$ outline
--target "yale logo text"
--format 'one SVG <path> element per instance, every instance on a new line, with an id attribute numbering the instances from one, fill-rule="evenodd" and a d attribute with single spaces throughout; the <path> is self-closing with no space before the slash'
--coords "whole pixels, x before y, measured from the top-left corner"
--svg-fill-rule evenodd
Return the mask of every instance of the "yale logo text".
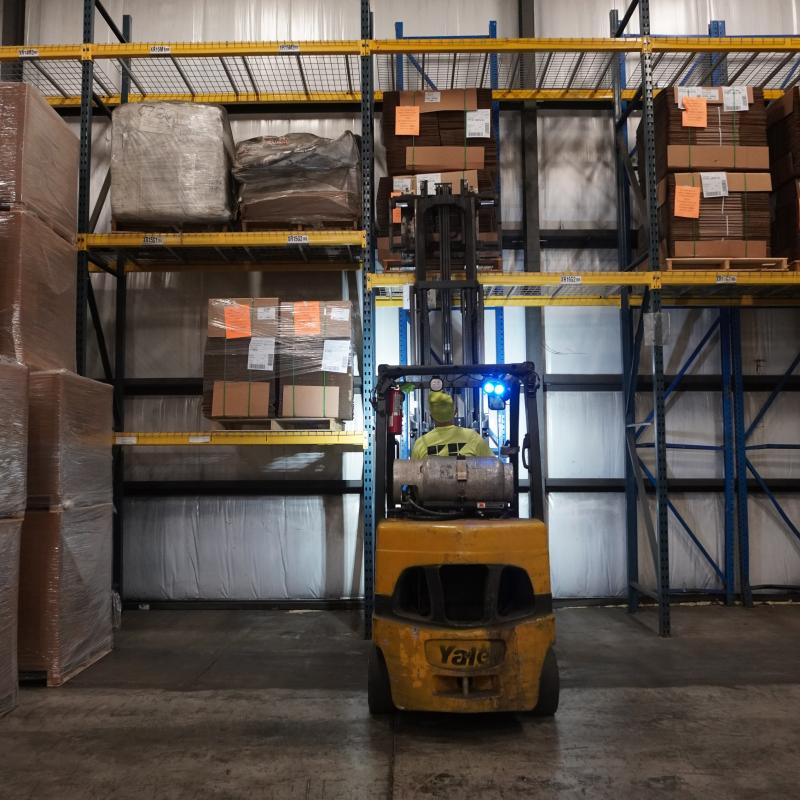
<path id="1" fill-rule="evenodd" d="M 460 667 L 487 666 L 490 661 L 490 649 L 488 645 L 466 648 L 444 645 L 439 645 L 441 656 L 441 665 L 451 667 Z"/>

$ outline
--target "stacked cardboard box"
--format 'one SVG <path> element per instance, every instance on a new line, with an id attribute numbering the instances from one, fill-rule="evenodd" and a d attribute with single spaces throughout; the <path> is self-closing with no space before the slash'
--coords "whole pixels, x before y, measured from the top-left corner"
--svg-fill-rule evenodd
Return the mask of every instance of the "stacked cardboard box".
<path id="1" fill-rule="evenodd" d="M 769 193 L 771 189 L 766 141 L 766 114 L 762 90 L 749 87 L 674 87 L 659 93 L 655 101 L 655 152 L 659 209 L 659 246 L 662 258 L 702 257 L 731 258 L 743 257 L 764 258 L 770 256 L 769 227 Z M 637 135 L 637 147 L 640 154 L 644 152 L 643 128 L 640 124 Z M 639 180 L 644 187 L 644 159 L 639 157 Z"/>
<path id="2" fill-rule="evenodd" d="M 278 356 L 280 395 L 279 414 L 285 417 L 326 417 L 347 420 L 353 419 L 353 315 L 350 301 L 305 301 L 293 303 L 281 302 Z"/>
<path id="3" fill-rule="evenodd" d="M 275 416 L 277 385 L 276 380 L 275 355 L 278 336 L 278 312 L 279 300 L 275 298 L 223 298 L 209 300 L 208 313 L 208 335 L 205 348 L 203 374 L 203 413 L 209 419 L 265 419 Z"/>
<path id="4" fill-rule="evenodd" d="M 145 101 L 140 103 L 122 105 L 114 110 L 112 122 L 111 205 L 113 221 L 130 226 L 138 224 L 150 227 L 194 225 L 220 225 L 232 219 L 234 208 L 234 187 L 231 172 L 234 156 L 234 145 L 226 110 L 218 106 L 184 102 Z"/>
<path id="5" fill-rule="evenodd" d="M 380 239 L 378 245 L 381 253 L 388 253 L 390 232 L 396 236 L 400 234 L 400 221 L 396 218 L 390 220 L 389 201 L 392 193 L 419 193 L 421 180 L 427 181 L 429 194 L 435 193 L 435 183 L 450 183 L 454 193 L 460 192 L 461 179 L 466 179 L 470 187 L 481 192 L 493 192 L 498 174 L 497 144 L 491 119 L 492 99 L 491 90 L 469 89 L 420 92 L 385 92 L 383 98 L 383 136 L 386 152 L 388 176 L 380 179 L 377 192 L 377 226 Z M 478 228 L 485 242 L 497 242 L 499 212 L 488 206 L 478 210 Z M 406 109 L 419 108 L 419 134 L 415 136 L 399 133 L 398 118 Z M 460 224 L 457 213 L 451 214 L 451 230 L 457 230 Z"/>
<path id="6" fill-rule="evenodd" d="M 26 501 L 28 420 L 28 368 L 0 358 L 0 716 L 14 708 L 17 703 L 17 645 L 20 537 Z"/>
<path id="7" fill-rule="evenodd" d="M 20 574 L 19 670 L 47 672 L 49 684 L 59 684 L 74 671 L 111 650 L 111 533 L 112 511 L 111 457 L 112 387 L 63 371 L 44 371 L 30 374 L 30 397 L 28 467 L 28 505 L 23 526 Z"/>
<path id="8" fill-rule="evenodd" d="M 111 597 L 112 519 L 112 494 L 111 445 L 113 389 L 109 386 L 62 370 L 31 373 L 29 401 L 28 506 L 23 523 L 20 561 L 19 670 L 47 672 L 48 685 L 59 685 L 76 671 L 110 651 L 112 643 Z"/>
<path id="9" fill-rule="evenodd" d="M 771 104 L 767 110 L 767 117 L 770 164 L 774 193 L 771 198 L 772 254 L 778 257 L 785 257 L 792 261 L 800 261 L 800 88 L 795 87 Z"/>
<path id="10" fill-rule="evenodd" d="M 351 225 L 361 217 L 361 174 L 359 145 L 352 132 L 347 131 L 336 139 L 329 139 L 308 133 L 293 133 L 280 136 L 263 136 L 240 142 L 237 146 L 233 174 L 238 187 L 239 213 L 242 219 L 249 223 L 288 224 L 326 224 L 334 226 Z"/>

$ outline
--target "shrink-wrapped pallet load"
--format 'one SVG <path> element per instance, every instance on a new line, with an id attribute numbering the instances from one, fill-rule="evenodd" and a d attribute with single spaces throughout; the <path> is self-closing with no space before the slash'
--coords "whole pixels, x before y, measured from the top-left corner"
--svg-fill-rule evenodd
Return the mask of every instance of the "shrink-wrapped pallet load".
<path id="1" fill-rule="evenodd" d="M 226 110 L 218 106 L 184 102 L 143 101 L 119 106 L 112 114 L 111 206 L 113 222 L 125 226 L 140 224 L 147 227 L 197 225 L 220 225 L 233 219 L 234 195 L 231 169 L 234 158 L 234 145 Z"/>
<path id="2" fill-rule="evenodd" d="M 19 573 L 20 559 L 20 536 L 23 518 L 19 517 L 14 519 L 0 519 L 0 716 L 10 711 L 17 705 L 18 681 L 17 649 Z"/>
<path id="3" fill-rule="evenodd" d="M 27 367 L 0 358 L 0 518 L 10 518 L 23 514 L 26 507 L 27 483 L 28 419 L 28 395 L 29 391 Z"/>
<path id="4" fill-rule="evenodd" d="M 74 132 L 50 105 L 39 90 L 27 83 L 0 83 L 0 208 L 4 210 L 16 209 L 28 211 L 70 243 L 75 243 L 77 225 L 77 207 L 79 142 Z"/>
<path id="5" fill-rule="evenodd" d="M 320 224 L 352 226 L 361 216 L 361 177 L 359 143 L 351 131 L 347 131 L 334 140 L 307 133 L 291 133 L 280 136 L 261 136 L 241 142 L 237 145 L 233 172 L 238 188 L 239 213 L 243 221 L 252 223 L 316 225 Z"/>

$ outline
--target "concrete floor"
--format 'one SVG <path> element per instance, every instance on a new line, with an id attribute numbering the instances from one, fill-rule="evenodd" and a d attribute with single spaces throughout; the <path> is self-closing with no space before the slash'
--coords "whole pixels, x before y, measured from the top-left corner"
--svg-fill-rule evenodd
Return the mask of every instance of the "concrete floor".
<path id="1" fill-rule="evenodd" d="M 371 719 L 366 708 L 366 644 L 357 632 L 357 613 L 314 612 L 156 611 L 126 613 L 113 653 L 59 689 L 23 689 L 18 708 L 0 721 L 0 799 L 83 800 L 94 798 L 121 800 L 245 800 L 333 800 L 438 798 L 494 800 L 520 798 L 692 798 L 705 799 L 800 798 L 800 607 L 758 606 L 754 609 L 684 606 L 673 610 L 673 639 L 661 640 L 653 634 L 656 613 L 649 609 L 632 619 L 620 608 L 564 609 L 556 612 L 562 680 L 561 707 L 555 719 L 544 720 L 515 715 L 472 717 L 402 714 L 393 719 Z"/>

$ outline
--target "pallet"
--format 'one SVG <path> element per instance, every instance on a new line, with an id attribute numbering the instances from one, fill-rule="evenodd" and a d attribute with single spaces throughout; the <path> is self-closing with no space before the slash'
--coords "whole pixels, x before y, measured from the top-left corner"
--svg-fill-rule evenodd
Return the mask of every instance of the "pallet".
<path id="1" fill-rule="evenodd" d="M 288 431 L 344 431 L 344 421 L 332 418 L 279 418 L 257 419 L 243 418 L 241 419 L 217 419 L 212 421 L 212 430 L 267 431 L 273 432 Z"/>
<path id="2" fill-rule="evenodd" d="M 327 221 L 303 224 L 279 222 L 271 222 L 255 220 L 247 220 L 243 219 L 241 222 L 243 232 L 300 231 L 298 232 L 322 231 L 358 230 L 358 221 L 345 222 L 341 221 L 335 222 Z"/>
<path id="3" fill-rule="evenodd" d="M 123 232 L 148 234 L 179 233 L 220 233 L 231 232 L 232 228 L 230 223 L 208 223 L 204 224 L 158 225 L 138 223 L 121 223 L 111 220 L 111 232 Z"/>
<path id="4" fill-rule="evenodd" d="M 84 662 L 68 671 L 63 673 L 51 668 L 41 670 L 25 671 L 25 677 L 37 678 L 41 675 L 43 678 L 46 674 L 46 682 L 48 687 L 58 687 L 98 661 L 112 651 L 112 646 L 108 646 L 93 654 L 87 658 Z"/>
<path id="5" fill-rule="evenodd" d="M 787 258 L 666 258 L 665 263 L 665 271 L 742 271 L 765 272 L 788 271 Z"/>

